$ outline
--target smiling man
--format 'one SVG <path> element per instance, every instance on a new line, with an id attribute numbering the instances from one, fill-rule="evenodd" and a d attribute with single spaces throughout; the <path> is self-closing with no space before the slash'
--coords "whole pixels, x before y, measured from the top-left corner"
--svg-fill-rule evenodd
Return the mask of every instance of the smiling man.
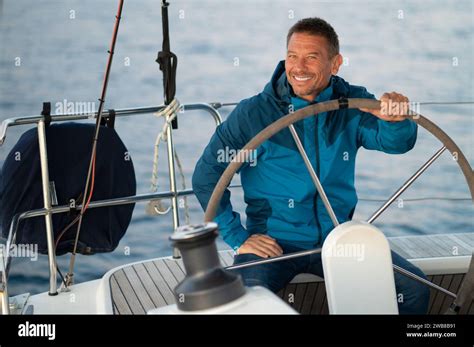
<path id="1" fill-rule="evenodd" d="M 258 165 L 243 165 L 240 171 L 246 207 L 246 227 L 242 226 L 239 214 L 233 211 L 229 189 L 224 194 L 215 220 L 224 239 L 236 252 L 234 264 L 320 247 L 333 226 L 288 129 L 284 129 L 257 148 Z M 196 166 L 193 177 L 193 189 L 203 208 L 206 208 L 214 187 L 230 161 L 217 155 L 225 149 L 239 150 L 261 130 L 286 114 L 311 104 L 341 98 L 375 98 L 364 88 L 350 84 L 336 75 L 342 63 L 337 34 L 327 22 L 318 18 L 307 18 L 300 21 L 290 28 L 287 38 L 287 58 L 278 64 L 271 80 L 260 94 L 241 101 L 223 124 L 218 127 Z M 340 223 L 352 219 L 357 202 L 357 196 L 354 185 L 356 153 L 360 147 L 392 154 L 401 154 L 410 150 L 416 142 L 417 124 L 400 114 L 388 114 L 379 110 L 341 110 L 315 115 L 294 124 L 296 130 Z M 279 291 L 299 273 L 311 273 L 324 277 L 320 254 L 250 267 L 238 270 L 247 286 L 262 285 L 275 292 Z M 428 310 L 429 292 L 427 287 L 396 273 L 394 273 L 400 313 L 424 314 Z M 423 277 L 422 271 L 392 251 L 393 263 Z M 394 92 L 382 94 L 382 103 L 407 103 L 408 99 L 403 95 Z"/>

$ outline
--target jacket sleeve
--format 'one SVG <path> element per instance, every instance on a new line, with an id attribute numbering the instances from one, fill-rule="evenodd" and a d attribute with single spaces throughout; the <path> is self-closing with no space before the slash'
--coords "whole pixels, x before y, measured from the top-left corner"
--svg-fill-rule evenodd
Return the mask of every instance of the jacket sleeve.
<path id="1" fill-rule="evenodd" d="M 194 192 L 203 209 L 206 210 L 209 201 L 212 193 L 220 177 L 229 163 L 229 158 L 225 158 L 223 153 L 229 152 L 233 150 L 238 151 L 247 143 L 250 138 L 250 128 L 247 115 L 241 102 L 221 125 L 218 126 L 210 141 L 196 165 L 192 179 L 192 184 Z M 225 242 L 235 250 L 250 236 L 241 223 L 240 215 L 233 210 L 230 200 L 230 190 L 226 189 L 221 200 L 214 220 L 219 226 L 219 230 Z"/>
<path id="2" fill-rule="evenodd" d="M 383 120 L 369 113 L 361 112 L 361 116 L 357 134 L 358 138 L 358 145 L 370 150 L 376 150 L 391 154 L 399 154 L 406 153 L 414 147 L 417 136 L 417 124 L 409 118 L 399 122 L 391 122 Z M 376 98 L 364 89 L 364 95 L 358 97 Z"/>

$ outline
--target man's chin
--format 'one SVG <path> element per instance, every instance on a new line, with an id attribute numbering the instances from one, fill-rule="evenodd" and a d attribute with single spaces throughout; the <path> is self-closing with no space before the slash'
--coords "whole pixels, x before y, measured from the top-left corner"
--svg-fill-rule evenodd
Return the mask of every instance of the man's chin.
<path id="1" fill-rule="evenodd" d="M 313 93 L 312 92 L 304 91 L 293 90 L 296 96 L 298 96 L 298 97 L 306 100 L 310 98 L 313 99 L 312 97 Z"/>

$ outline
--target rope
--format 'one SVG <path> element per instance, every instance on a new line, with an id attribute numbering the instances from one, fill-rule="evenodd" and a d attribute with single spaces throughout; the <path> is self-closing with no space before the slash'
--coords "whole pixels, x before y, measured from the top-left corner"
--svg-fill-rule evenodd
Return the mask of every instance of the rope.
<path id="1" fill-rule="evenodd" d="M 157 118 L 164 117 L 165 121 L 161 130 L 157 135 L 154 147 L 153 167 L 151 179 L 151 184 L 150 188 L 151 192 L 158 192 L 158 173 L 159 149 L 161 142 L 167 142 L 167 131 L 179 111 L 181 106 L 178 100 L 174 98 L 171 103 L 162 110 L 154 114 Z M 148 203 L 146 207 L 146 213 L 152 215 L 154 214 L 165 215 L 171 210 L 171 206 L 165 209 L 160 199 L 156 200 L 153 200 Z M 175 148 L 174 155 L 179 174 L 181 178 L 182 185 L 182 189 L 186 189 L 186 183 L 182 165 L 177 152 Z M 187 197 L 184 197 L 185 219 L 187 224 L 189 224 L 189 212 L 187 200 Z"/>

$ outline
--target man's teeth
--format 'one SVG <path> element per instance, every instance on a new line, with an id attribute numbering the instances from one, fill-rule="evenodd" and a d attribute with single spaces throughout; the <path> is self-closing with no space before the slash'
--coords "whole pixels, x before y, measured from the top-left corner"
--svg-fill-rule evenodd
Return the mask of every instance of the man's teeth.
<path id="1" fill-rule="evenodd" d="M 305 81 L 310 79 L 312 77 L 300 76 L 294 76 L 294 78 L 298 81 Z"/>

